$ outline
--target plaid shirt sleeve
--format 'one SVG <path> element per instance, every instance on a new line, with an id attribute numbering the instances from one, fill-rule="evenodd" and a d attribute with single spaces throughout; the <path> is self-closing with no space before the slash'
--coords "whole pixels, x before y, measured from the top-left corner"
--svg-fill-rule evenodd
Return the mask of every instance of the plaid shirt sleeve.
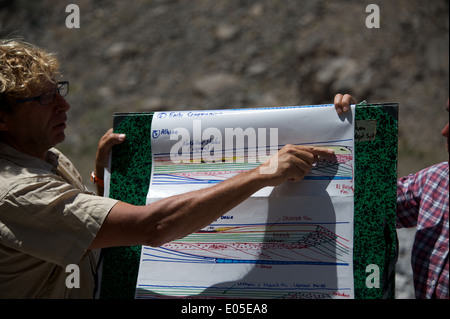
<path id="1" fill-rule="evenodd" d="M 415 174 L 399 179 L 397 186 L 397 227 L 417 227 L 415 239 L 412 251 L 412 265 L 416 298 L 449 298 L 449 268 L 448 264 L 449 238 L 449 173 L 448 162 L 444 162 L 425 169 Z"/>

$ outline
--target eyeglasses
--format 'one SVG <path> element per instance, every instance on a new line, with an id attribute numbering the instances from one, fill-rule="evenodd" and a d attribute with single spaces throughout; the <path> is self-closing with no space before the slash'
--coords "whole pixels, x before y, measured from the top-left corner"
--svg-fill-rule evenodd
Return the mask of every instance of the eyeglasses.
<path id="1" fill-rule="evenodd" d="M 68 81 L 65 81 L 61 82 L 57 82 L 58 86 L 56 89 L 46 92 L 39 96 L 24 99 L 16 100 L 16 103 L 22 103 L 30 101 L 39 101 L 40 105 L 44 106 L 45 105 L 51 104 L 54 100 L 56 93 L 60 94 L 63 97 L 67 95 L 69 91 L 69 83 Z"/>

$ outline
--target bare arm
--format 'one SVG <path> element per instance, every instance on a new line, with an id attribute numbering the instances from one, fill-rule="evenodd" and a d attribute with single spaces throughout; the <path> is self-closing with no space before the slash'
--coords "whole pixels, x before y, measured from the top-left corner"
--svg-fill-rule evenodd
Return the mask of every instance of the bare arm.
<path id="1" fill-rule="evenodd" d="M 158 246 L 176 239 L 184 237 L 206 226 L 239 204 L 261 188 L 268 186 L 275 186 L 287 181 L 298 181 L 303 179 L 319 156 L 327 156 L 332 155 L 332 151 L 319 148 L 287 145 L 274 156 L 278 157 L 277 170 L 270 174 L 264 173 L 258 168 L 245 172 L 211 187 L 204 189 L 170 197 L 145 206 L 136 206 L 120 202 L 115 205 L 107 216 L 90 248 L 101 248 L 113 246 L 124 246 L 142 244 L 153 246 Z M 262 165 L 267 166 L 269 162 Z"/>

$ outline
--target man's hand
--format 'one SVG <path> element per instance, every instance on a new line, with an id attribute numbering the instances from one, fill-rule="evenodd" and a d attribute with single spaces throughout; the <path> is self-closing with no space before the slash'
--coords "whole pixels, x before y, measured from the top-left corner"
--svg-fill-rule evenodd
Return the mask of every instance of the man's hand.
<path id="1" fill-rule="evenodd" d="M 340 114 L 344 113 L 350 110 L 350 104 L 354 104 L 356 103 L 354 99 L 351 95 L 347 94 L 344 95 L 340 94 L 336 94 L 334 99 L 334 103 L 336 110 L 337 113 Z"/>
<path id="2" fill-rule="evenodd" d="M 99 142 L 97 151 L 96 155 L 95 172 L 97 176 L 103 180 L 104 168 L 108 166 L 109 155 L 113 146 L 122 143 L 126 138 L 125 134 L 119 134 L 113 133 L 113 129 L 111 128 L 103 135 Z"/>
<path id="3" fill-rule="evenodd" d="M 333 150 L 325 148 L 296 145 L 285 145 L 280 151 L 272 156 L 269 161 L 268 161 L 259 167 L 259 173 L 268 179 L 268 184 L 272 186 L 276 186 L 286 181 L 291 181 L 296 182 L 302 180 L 310 171 L 313 164 L 317 161 L 319 157 L 329 157 L 335 154 Z"/>

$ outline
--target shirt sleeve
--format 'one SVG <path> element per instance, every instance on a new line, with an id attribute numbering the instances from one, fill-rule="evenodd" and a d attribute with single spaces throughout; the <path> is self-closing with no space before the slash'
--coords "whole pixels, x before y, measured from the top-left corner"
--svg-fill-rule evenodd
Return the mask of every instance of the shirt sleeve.
<path id="1" fill-rule="evenodd" d="M 86 194 L 69 184 L 49 176 L 40 176 L 21 179 L 20 184 L 13 185 L 3 199 L 3 203 L 0 207 L 0 236 L 3 243 L 15 249 L 44 260 L 63 266 L 72 263 L 77 263 L 87 250 L 97 233 L 110 210 L 116 204 L 117 200 Z"/>
<path id="2" fill-rule="evenodd" d="M 419 212 L 420 207 L 421 189 L 421 183 L 420 172 L 416 174 L 411 174 L 398 180 L 397 183 L 397 209 L 396 222 L 397 228 L 402 228 L 415 227 L 417 224 L 417 220 Z"/>

